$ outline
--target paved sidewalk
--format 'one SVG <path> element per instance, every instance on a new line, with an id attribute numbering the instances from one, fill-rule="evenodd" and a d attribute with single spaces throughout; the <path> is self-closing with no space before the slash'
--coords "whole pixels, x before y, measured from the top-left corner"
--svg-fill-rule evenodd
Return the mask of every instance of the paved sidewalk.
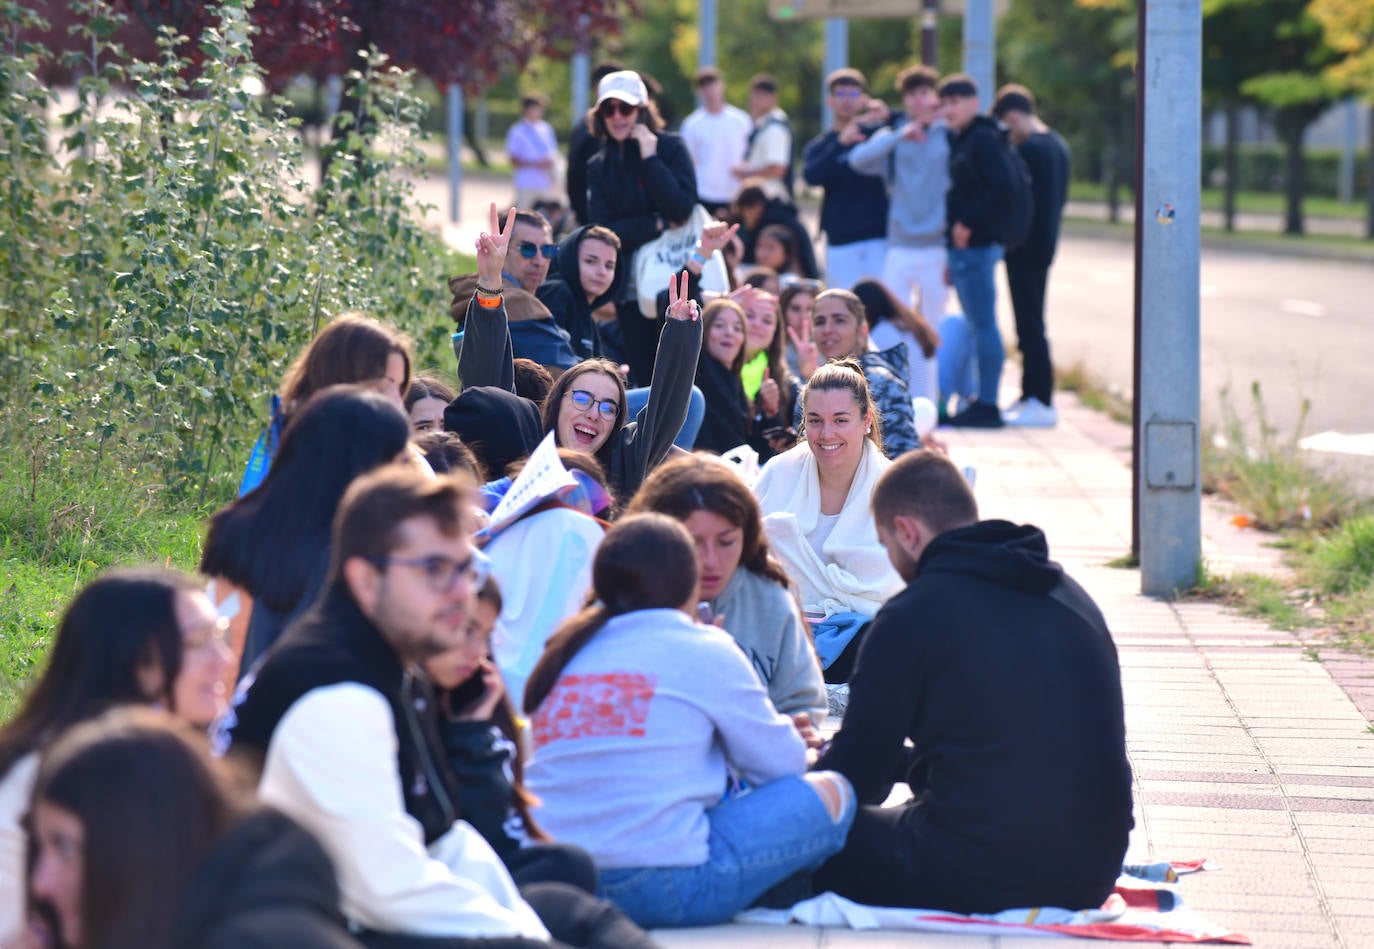
<path id="1" fill-rule="evenodd" d="M 1248 935 L 1263 947 L 1374 947 L 1374 742 L 1368 705 L 1363 713 L 1331 676 L 1327 663 L 1310 661 L 1293 637 L 1206 601 L 1168 602 L 1140 597 L 1138 571 L 1106 566 L 1128 550 L 1130 525 L 1129 430 L 1064 396 L 1060 400 L 1061 424 L 1054 430 L 941 431 L 959 465 L 976 465 L 981 515 L 1035 523 L 1047 531 L 1052 553 L 1094 596 L 1108 618 L 1120 652 L 1125 692 L 1129 751 L 1135 773 L 1136 821 L 1129 856 L 1132 861 L 1209 858 L 1217 868 L 1185 878 L 1179 886 L 1186 902 L 1219 925 Z M 1017 947 L 1045 944 L 1036 938 L 732 926 L 658 933 L 667 947 L 845 947 L 850 946 Z M 1230 526 L 1227 512 L 1206 501 L 1204 553 L 1213 569 L 1276 570 L 1278 556 L 1253 533 Z M 1344 660 L 1343 679 L 1374 685 L 1374 660 Z M 1083 945 L 1142 945 L 1091 941 Z"/>

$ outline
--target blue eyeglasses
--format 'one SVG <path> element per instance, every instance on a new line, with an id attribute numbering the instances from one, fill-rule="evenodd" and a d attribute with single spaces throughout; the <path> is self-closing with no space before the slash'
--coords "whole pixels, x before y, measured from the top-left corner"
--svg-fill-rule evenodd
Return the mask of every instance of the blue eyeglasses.
<path id="1" fill-rule="evenodd" d="M 556 259 L 558 249 L 556 244 L 550 243 L 540 245 L 530 241 L 521 241 L 518 246 L 518 250 L 521 256 L 526 259 L 533 259 L 538 253 L 550 261 Z"/>
<path id="2" fill-rule="evenodd" d="M 572 390 L 569 394 L 572 403 L 577 410 L 585 412 L 595 404 L 600 415 L 607 420 L 615 420 L 619 410 L 619 404 L 614 400 L 609 399 L 599 400 L 591 393 L 584 390 Z"/>

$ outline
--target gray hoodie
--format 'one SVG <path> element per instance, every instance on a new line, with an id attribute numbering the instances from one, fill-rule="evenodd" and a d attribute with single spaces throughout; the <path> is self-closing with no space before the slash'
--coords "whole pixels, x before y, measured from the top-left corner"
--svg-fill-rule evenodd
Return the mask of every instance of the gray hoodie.
<path id="1" fill-rule="evenodd" d="M 949 182 L 949 143 L 946 124 L 942 121 L 934 122 L 927 131 L 925 140 L 919 142 L 905 138 L 901 132 L 910 120 L 902 116 L 894 128 L 880 128 L 866 140 L 855 145 L 846 157 L 852 168 L 861 173 L 884 178 L 891 188 L 887 238 L 889 245 L 908 247 L 943 246 L 945 242 L 945 205 Z"/>
<path id="2" fill-rule="evenodd" d="M 712 603 L 713 611 L 747 656 L 778 711 L 790 715 L 808 711 L 814 723 L 819 723 L 827 711 L 827 701 L 822 672 L 809 634 L 793 597 L 781 585 L 742 566 L 736 570 L 729 584 Z"/>

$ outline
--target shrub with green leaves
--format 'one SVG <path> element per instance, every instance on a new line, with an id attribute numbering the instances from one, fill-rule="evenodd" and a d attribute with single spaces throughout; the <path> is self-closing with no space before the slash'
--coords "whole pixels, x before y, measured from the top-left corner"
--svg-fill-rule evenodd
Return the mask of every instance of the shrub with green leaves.
<path id="1" fill-rule="evenodd" d="M 4 359 L 0 377 L 0 431 L 49 477 L 91 482 L 114 470 L 154 471 L 163 490 L 204 500 L 226 496 L 265 417 L 267 396 L 278 384 L 290 359 L 325 321 L 344 310 L 364 310 L 423 339 L 446 322 L 448 251 L 413 218 L 405 169 L 421 166 L 417 127 L 424 107 L 410 92 L 410 76 L 373 54 L 348 79 L 357 85 L 359 111 L 318 189 L 306 180 L 305 144 L 279 102 L 250 94 L 259 83 L 244 6 L 231 0 L 197 42 L 204 61 L 194 70 L 176 54 L 177 37 L 162 36 L 157 63 L 130 63 L 107 42 L 118 16 L 107 2 L 89 3 L 77 106 L 61 118 L 61 148 L 51 153 L 44 119 L 50 96 L 33 78 L 46 52 L 13 41 L 34 15 L 12 0 L 0 0 L 0 27 L 10 39 L 0 61 L 0 127 L 7 186 L 0 204 L 0 264 L 6 276 Z M 374 130 L 386 147 L 363 142 L 359 128 Z"/>

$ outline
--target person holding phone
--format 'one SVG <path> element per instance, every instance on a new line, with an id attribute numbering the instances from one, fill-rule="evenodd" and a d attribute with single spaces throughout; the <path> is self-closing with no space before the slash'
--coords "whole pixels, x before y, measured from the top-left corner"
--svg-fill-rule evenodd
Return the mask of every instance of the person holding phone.
<path id="1" fill-rule="evenodd" d="M 668 133 L 640 75 L 630 69 L 610 73 L 599 82 L 597 100 L 587 118 L 588 128 L 603 141 L 600 149 L 587 165 L 588 224 L 604 224 L 620 237 L 622 255 L 631 262 L 636 251 L 670 227 L 686 221 L 698 200 L 696 176 L 690 153 L 678 135 Z M 623 337 L 633 385 L 647 385 L 652 375 L 658 338 L 664 321 L 646 319 L 639 310 L 632 270 L 617 299 L 617 318 Z"/>

